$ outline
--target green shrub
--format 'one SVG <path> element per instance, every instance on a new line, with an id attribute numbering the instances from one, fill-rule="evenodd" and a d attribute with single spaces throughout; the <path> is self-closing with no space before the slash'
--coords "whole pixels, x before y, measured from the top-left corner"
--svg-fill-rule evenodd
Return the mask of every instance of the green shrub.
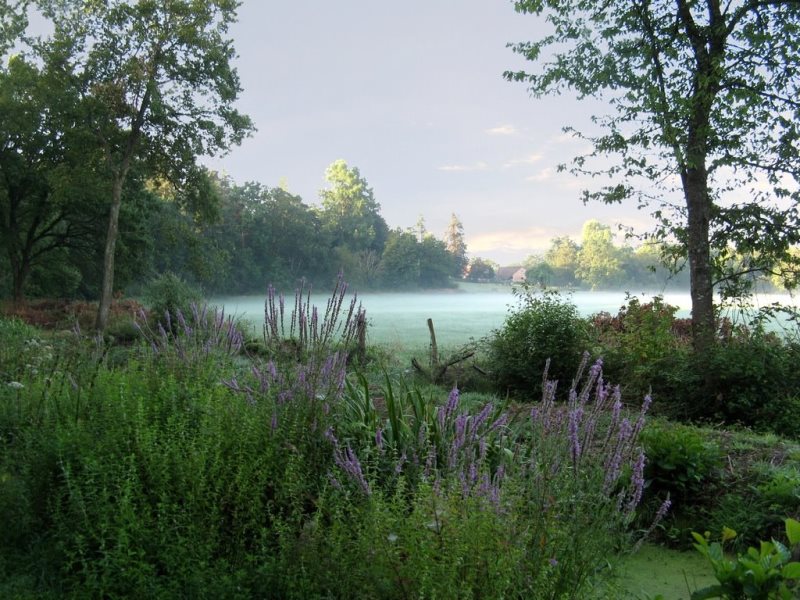
<path id="1" fill-rule="evenodd" d="M 153 279 L 147 286 L 143 295 L 151 314 L 157 322 L 165 323 L 167 311 L 174 320 L 178 311 L 187 313 L 191 305 L 202 301 L 203 295 L 200 289 L 190 284 L 174 273 L 166 272 Z"/>
<path id="2" fill-rule="evenodd" d="M 561 382 L 560 389 L 566 390 L 579 365 L 587 343 L 585 322 L 581 319 L 575 305 L 555 292 L 536 293 L 529 287 L 514 289 L 519 298 L 519 305 L 512 309 L 502 328 L 495 331 L 488 341 L 488 359 L 489 367 L 501 392 L 513 391 L 524 395 L 540 388 L 542 383 L 542 372 L 549 359 L 550 365 L 547 378 Z"/>
<path id="3" fill-rule="evenodd" d="M 769 334 L 748 334 L 744 333 L 719 343 L 712 353 L 710 367 L 713 371 L 716 395 L 712 402 L 706 402 L 708 416 L 720 419 L 727 423 L 737 423 L 761 430 L 797 436 L 798 430 L 797 426 L 800 409 L 797 400 L 797 391 L 800 387 L 800 346 L 795 342 L 788 342 Z"/>
<path id="4" fill-rule="evenodd" d="M 695 386 L 695 372 L 691 367 L 691 352 L 690 339 L 684 334 L 683 321 L 675 318 L 677 307 L 665 303 L 662 297 L 656 296 L 649 302 L 643 302 L 635 296 L 628 296 L 616 317 L 605 313 L 594 315 L 590 322 L 590 333 L 593 337 L 594 353 L 604 358 L 604 370 L 611 380 L 620 382 L 627 397 L 640 397 L 651 392 L 654 402 L 654 409 L 672 415 L 686 414 L 686 402 L 682 401 L 682 392 Z"/>
<path id="5" fill-rule="evenodd" d="M 733 600 L 748 598 L 761 599 L 790 600 L 797 597 L 798 587 L 800 580 L 800 562 L 792 561 L 792 547 L 800 547 L 800 523 L 793 519 L 785 519 L 785 530 L 789 543 L 788 547 L 776 540 L 760 542 L 759 548 L 749 547 L 746 552 L 733 559 L 728 558 L 723 551 L 723 544 L 737 536 L 736 531 L 727 527 L 723 529 L 722 542 L 709 543 L 710 536 L 708 532 L 704 535 L 693 533 L 696 542 L 694 546 L 698 552 L 707 558 L 713 568 L 718 584 L 696 591 L 691 595 L 692 600 L 704 600 L 714 598 Z"/>
<path id="6" fill-rule="evenodd" d="M 721 452 L 718 445 L 704 440 L 700 433 L 688 427 L 675 424 L 666 425 L 654 424 L 644 430 L 641 437 L 648 461 L 645 470 L 645 477 L 650 483 L 650 491 L 660 495 L 667 492 L 679 502 L 694 500 L 703 493 L 711 481 L 717 478 L 717 472 L 721 465 Z"/>

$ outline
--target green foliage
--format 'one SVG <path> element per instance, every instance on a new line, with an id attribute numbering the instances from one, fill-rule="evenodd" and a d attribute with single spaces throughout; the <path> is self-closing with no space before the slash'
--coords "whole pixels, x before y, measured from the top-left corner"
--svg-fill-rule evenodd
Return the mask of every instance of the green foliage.
<path id="1" fill-rule="evenodd" d="M 493 279 L 495 274 L 495 267 L 488 261 L 479 257 L 475 257 L 470 261 L 466 279 L 469 281 L 488 281 Z"/>
<path id="2" fill-rule="evenodd" d="M 592 147 L 572 162 L 572 172 L 586 179 L 587 174 L 606 182 L 583 191 L 584 200 L 596 199 L 611 204 L 633 199 L 641 208 L 650 206 L 657 225 L 651 239 L 661 242 L 673 238 L 678 244 L 671 254 L 689 259 L 696 349 L 705 353 L 714 343 L 714 291 L 737 296 L 747 292 L 753 272 L 770 273 L 798 260 L 789 250 L 800 241 L 797 204 L 800 200 L 797 134 L 798 106 L 794 99 L 800 94 L 800 71 L 794 68 L 800 59 L 797 31 L 800 9 L 796 3 L 745 0 L 729 5 L 658 1 L 643 4 L 614 0 L 598 6 L 583 0 L 520 0 L 514 3 L 518 12 L 539 16 L 550 25 L 536 41 L 513 44 L 513 50 L 534 64 L 532 72 L 506 72 L 506 79 L 525 83 L 534 97 L 571 91 L 580 99 L 600 99 L 610 114 L 592 116 L 593 133 L 585 136 L 571 128 L 567 129 Z M 676 192 L 683 196 L 682 207 L 672 203 Z M 769 181 L 766 189 L 755 182 Z"/>
<path id="3" fill-rule="evenodd" d="M 577 256 L 577 266 L 575 270 L 576 277 L 586 283 L 593 289 L 605 286 L 612 287 L 618 286 L 621 282 L 623 273 L 620 263 L 620 251 L 613 245 L 613 235 L 609 226 L 603 225 L 596 220 L 590 220 L 583 224 L 581 247 Z"/>
<path id="4" fill-rule="evenodd" d="M 718 477 L 717 471 L 722 465 L 721 451 L 717 444 L 705 440 L 701 434 L 691 428 L 674 424 L 667 426 L 652 424 L 642 432 L 641 438 L 648 461 L 645 470 L 645 477 L 650 482 L 649 493 L 661 496 L 667 491 L 679 503 L 695 503 L 710 483 Z"/>
<path id="5" fill-rule="evenodd" d="M 800 387 L 800 373 L 796 367 L 800 358 L 800 344 L 794 341 L 785 341 L 771 334 L 742 332 L 719 344 L 713 351 L 709 364 L 713 370 L 716 392 L 715 401 L 706 408 L 715 417 L 731 423 L 738 423 L 764 430 L 769 430 L 790 436 L 798 436 L 796 420 L 800 414 L 797 391 Z"/>
<path id="6" fill-rule="evenodd" d="M 519 305 L 512 309 L 504 324 L 488 341 L 488 363 L 499 388 L 525 394 L 532 392 L 541 385 L 541 371 L 549 359 L 548 377 L 559 380 L 564 390 L 576 371 L 587 342 L 585 323 L 580 318 L 575 305 L 554 292 L 537 293 L 529 287 L 522 287 L 515 291 L 519 298 Z"/>
<path id="7" fill-rule="evenodd" d="M 679 323 L 674 317 L 677 307 L 666 304 L 661 296 L 656 296 L 649 302 L 642 302 L 638 297 L 627 295 L 626 302 L 615 317 L 605 313 L 594 315 L 591 321 L 591 332 L 596 344 L 595 352 L 603 357 L 605 370 L 613 380 L 620 381 L 628 394 L 635 397 L 652 392 L 656 405 L 663 409 L 662 402 L 676 403 L 676 390 L 683 392 L 693 383 L 694 370 L 688 367 L 691 359 L 688 336 L 679 327 Z M 679 414 L 681 409 L 670 405 L 670 414 Z"/>
<path id="8" fill-rule="evenodd" d="M 211 343 L 197 331 L 221 320 L 200 318 L 187 323 L 190 331 L 149 337 L 126 361 L 113 367 L 101 342 L 73 336 L 18 387 L 0 386 L 0 505 L 6 526 L 0 539 L 0 595 L 11 597 L 306 597 L 402 598 L 427 596 L 570 598 L 588 591 L 600 577 L 608 554 L 627 541 L 624 531 L 635 495 L 616 471 L 611 478 L 602 467 L 612 455 L 575 451 L 549 385 L 537 417 L 512 425 L 492 404 L 479 410 L 461 407 L 456 389 L 444 403 L 390 379 L 377 394 L 362 378 L 357 391 L 344 392 L 345 361 L 339 353 L 322 360 L 249 363 L 225 351 L 225 335 Z M 600 413 L 610 406 L 606 394 L 574 432 L 593 449 L 609 434 Z M 589 382 L 574 394 L 572 424 L 593 393 L 600 369 L 593 369 Z M 10 340 L 27 338 L 30 331 L 15 322 L 2 325 Z M 637 449 L 634 434 L 619 451 L 620 463 L 626 466 Z M 626 494 L 625 511 L 618 508 L 619 492 Z M 610 426 L 615 440 L 625 428 Z"/>
<path id="9" fill-rule="evenodd" d="M 331 188 L 320 191 L 322 202 L 322 209 L 320 216 L 324 228 L 330 235 L 334 246 L 345 245 L 353 251 L 374 250 L 379 253 L 383 250 L 388 234 L 388 226 L 380 214 L 380 204 L 375 200 L 373 192 L 357 167 L 349 167 L 343 159 L 332 163 L 326 170 L 325 176 Z"/>
<path id="10" fill-rule="evenodd" d="M 692 534 L 696 542 L 694 546 L 712 565 L 718 584 L 696 591 L 692 594 L 692 600 L 701 600 L 713 598 L 721 598 L 733 600 L 748 598 L 765 600 L 772 599 L 781 599 L 790 600 L 795 597 L 800 579 L 800 562 L 792 561 L 791 547 L 800 546 L 800 522 L 790 518 L 785 520 L 785 530 L 789 543 L 789 547 L 775 540 L 761 542 L 758 548 L 750 547 L 745 554 L 740 554 L 734 559 L 727 558 L 723 552 L 723 543 L 736 537 L 736 532 L 729 528 L 723 529 L 722 542 L 709 543 L 710 534 L 701 535 L 697 533 Z"/>
<path id="11" fill-rule="evenodd" d="M 166 323 L 168 312 L 174 319 L 179 312 L 189 314 L 191 305 L 202 301 L 203 296 L 200 290 L 173 273 L 168 272 L 160 275 L 151 281 L 144 292 L 144 297 L 150 312 L 157 322 Z"/>

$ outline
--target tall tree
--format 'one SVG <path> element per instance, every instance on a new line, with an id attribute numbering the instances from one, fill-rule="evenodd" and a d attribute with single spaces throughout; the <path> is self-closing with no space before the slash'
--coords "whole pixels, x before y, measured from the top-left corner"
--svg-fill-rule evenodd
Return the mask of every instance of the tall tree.
<path id="1" fill-rule="evenodd" d="M 578 266 L 578 258 L 580 249 L 579 245 L 567 236 L 552 238 L 551 244 L 545 255 L 545 261 L 552 269 L 552 281 L 553 285 L 574 285 L 576 281 L 575 278 L 575 273 Z"/>
<path id="2" fill-rule="evenodd" d="M 538 41 L 515 44 L 512 49 L 540 65 L 536 73 L 507 72 L 507 79 L 526 82 L 534 96 L 574 90 L 579 98 L 593 97 L 608 100 L 613 112 L 595 118 L 602 132 L 586 137 L 593 145 L 594 151 L 573 161 L 574 172 L 612 175 L 610 185 L 585 192 L 584 198 L 612 203 L 635 197 L 641 206 L 656 204 L 654 215 L 658 219 L 657 240 L 674 238 L 683 246 L 689 263 L 695 350 L 707 350 L 715 340 L 714 285 L 738 292 L 739 271 L 729 271 L 725 247 L 757 257 L 746 269 L 769 271 L 779 262 L 792 259 L 788 248 L 800 238 L 798 213 L 800 170 L 800 0 L 611 0 L 600 3 L 590 0 L 521 0 L 514 3 L 518 12 L 545 16 L 552 30 Z M 587 160 L 600 157 L 607 160 L 594 169 Z M 668 210 L 676 196 L 680 198 L 675 210 Z"/>
<path id="3" fill-rule="evenodd" d="M 111 191 L 111 199 L 104 255 L 103 282 L 96 325 L 99 331 L 106 327 L 113 291 L 115 254 L 125 182 L 134 165 L 143 165 L 181 187 L 197 179 L 196 157 L 213 154 L 239 142 L 252 128 L 250 120 L 235 110 L 233 105 L 240 91 L 238 76 L 231 63 L 235 55 L 231 41 L 227 38 L 228 28 L 236 17 L 237 0 L 170 0 L 166 2 L 110 0 L 39 0 L 44 13 L 52 20 L 55 30 L 52 36 L 38 47 L 46 64 L 64 70 L 81 96 L 86 108 L 86 123 L 103 153 Z"/>
<path id="4" fill-rule="evenodd" d="M 77 117 L 77 98 L 62 87 L 60 79 L 40 70 L 20 55 L 11 57 L 6 68 L 0 70 L 0 246 L 8 258 L 11 273 L 12 295 L 15 304 L 22 302 L 29 276 L 35 268 L 58 254 L 63 256 L 65 250 L 92 248 L 98 233 L 95 223 L 102 218 L 99 211 L 104 205 L 100 200 L 105 190 L 97 173 L 99 155 L 85 150 L 88 141 L 85 129 L 74 127 Z"/>
<path id="5" fill-rule="evenodd" d="M 388 227 L 380 212 L 380 206 L 374 197 L 373 191 L 357 167 L 350 168 L 345 161 L 340 159 L 331 164 L 324 174 L 331 188 L 320 191 L 322 202 L 321 218 L 325 228 L 330 234 L 334 246 L 344 246 L 357 253 L 367 249 L 382 252 L 388 236 Z"/>
<path id="6" fill-rule="evenodd" d="M 456 214 L 452 213 L 451 218 L 446 231 L 444 240 L 448 251 L 453 258 L 453 268 L 452 275 L 459 278 L 463 277 L 468 264 L 467 247 L 464 237 L 464 228 L 462 223 Z"/>
<path id="7" fill-rule="evenodd" d="M 577 277 L 587 283 L 594 289 L 601 287 L 612 287 L 621 283 L 623 273 L 620 262 L 620 253 L 613 243 L 613 235 L 610 227 L 594 219 L 585 222 L 582 231 L 582 241 L 578 256 L 578 264 L 575 273 Z"/>

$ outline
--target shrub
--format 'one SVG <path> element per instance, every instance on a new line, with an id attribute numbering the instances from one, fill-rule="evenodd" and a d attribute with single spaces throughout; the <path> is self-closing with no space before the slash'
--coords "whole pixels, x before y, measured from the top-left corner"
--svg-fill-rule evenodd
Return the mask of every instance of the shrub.
<path id="1" fill-rule="evenodd" d="M 555 292 L 535 293 L 529 286 L 515 289 L 519 302 L 518 306 L 512 310 L 501 329 L 496 330 L 488 342 L 488 360 L 490 369 L 500 390 L 528 394 L 539 388 L 542 382 L 541 373 L 548 361 L 550 366 L 547 376 L 562 383 L 562 389 L 566 390 L 571 379 L 576 371 L 587 342 L 585 324 L 579 316 L 576 306 Z"/>
<path id="2" fill-rule="evenodd" d="M 722 542 L 709 543 L 710 536 L 708 532 L 704 535 L 693 533 L 696 550 L 709 560 L 719 584 L 695 591 L 691 596 L 692 600 L 702 600 L 716 598 L 735 600 L 744 598 L 765 599 L 781 599 L 790 600 L 797 597 L 798 585 L 800 581 L 800 562 L 792 561 L 792 547 L 800 547 L 800 523 L 793 519 L 785 519 L 786 536 L 789 542 L 789 547 L 774 539 L 770 542 L 761 541 L 759 548 L 749 547 L 745 554 L 740 554 L 733 560 L 723 554 L 723 544 L 737 536 L 736 531 L 727 527 L 723 529 Z"/>
<path id="3" fill-rule="evenodd" d="M 800 414 L 796 398 L 800 383 L 800 371 L 797 367 L 800 362 L 800 344 L 783 340 L 772 334 L 742 332 L 721 343 L 713 350 L 710 365 L 714 375 L 716 395 L 713 402 L 706 402 L 708 416 L 730 423 L 737 423 L 765 431 L 772 431 L 797 436 L 797 418 Z"/>
<path id="4" fill-rule="evenodd" d="M 692 388 L 694 371 L 686 368 L 690 363 L 690 338 L 686 334 L 683 321 L 675 318 L 677 307 L 665 303 L 662 297 L 656 296 L 649 302 L 643 302 L 635 296 L 628 296 L 626 303 L 614 317 L 606 313 L 595 314 L 590 321 L 591 334 L 596 345 L 593 351 L 604 358 L 604 369 L 612 380 L 623 382 L 626 394 L 635 397 L 652 392 L 656 408 L 668 410 L 664 412 L 680 414 L 684 408 L 678 399 L 681 391 Z"/>
<path id="5" fill-rule="evenodd" d="M 201 290 L 185 281 L 179 276 L 171 272 L 166 272 L 153 279 L 146 287 L 143 295 L 151 314 L 157 322 L 165 322 L 165 314 L 170 313 L 173 317 L 180 312 L 185 313 L 189 311 L 191 305 L 201 303 L 203 296 Z"/>
<path id="6" fill-rule="evenodd" d="M 652 425 L 643 431 L 641 439 L 648 461 L 645 471 L 651 493 L 662 495 L 667 492 L 679 502 L 695 502 L 713 480 L 716 479 L 722 456 L 719 446 L 704 439 L 698 431 L 676 424 L 671 424 L 666 426 Z"/>

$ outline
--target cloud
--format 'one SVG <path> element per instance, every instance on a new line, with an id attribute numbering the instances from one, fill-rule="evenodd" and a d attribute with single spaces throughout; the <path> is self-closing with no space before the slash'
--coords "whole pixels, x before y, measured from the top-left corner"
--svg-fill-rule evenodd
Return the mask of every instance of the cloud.
<path id="1" fill-rule="evenodd" d="M 551 179 L 555 171 L 552 167 L 547 167 L 542 169 L 536 174 L 525 178 L 526 181 L 537 182 L 543 182 Z"/>
<path id="2" fill-rule="evenodd" d="M 536 253 L 548 248 L 552 239 L 563 234 L 559 230 L 540 227 L 531 227 L 533 228 L 501 230 L 470 236 L 468 234 L 466 242 L 471 255 L 481 255 L 489 253 L 512 252 L 519 256 Z"/>
<path id="3" fill-rule="evenodd" d="M 506 124 L 485 130 L 486 133 L 490 135 L 514 135 L 518 133 L 517 129 L 514 126 Z"/>
<path id="4" fill-rule="evenodd" d="M 533 164 L 537 162 L 543 158 L 543 154 L 535 153 L 523 158 L 512 159 L 507 162 L 503 165 L 506 168 L 523 165 L 528 165 Z"/>
<path id="5" fill-rule="evenodd" d="M 437 167 L 437 170 L 451 172 L 457 172 L 480 171 L 488 169 L 488 165 L 485 161 L 480 161 L 472 165 L 445 165 Z"/>

